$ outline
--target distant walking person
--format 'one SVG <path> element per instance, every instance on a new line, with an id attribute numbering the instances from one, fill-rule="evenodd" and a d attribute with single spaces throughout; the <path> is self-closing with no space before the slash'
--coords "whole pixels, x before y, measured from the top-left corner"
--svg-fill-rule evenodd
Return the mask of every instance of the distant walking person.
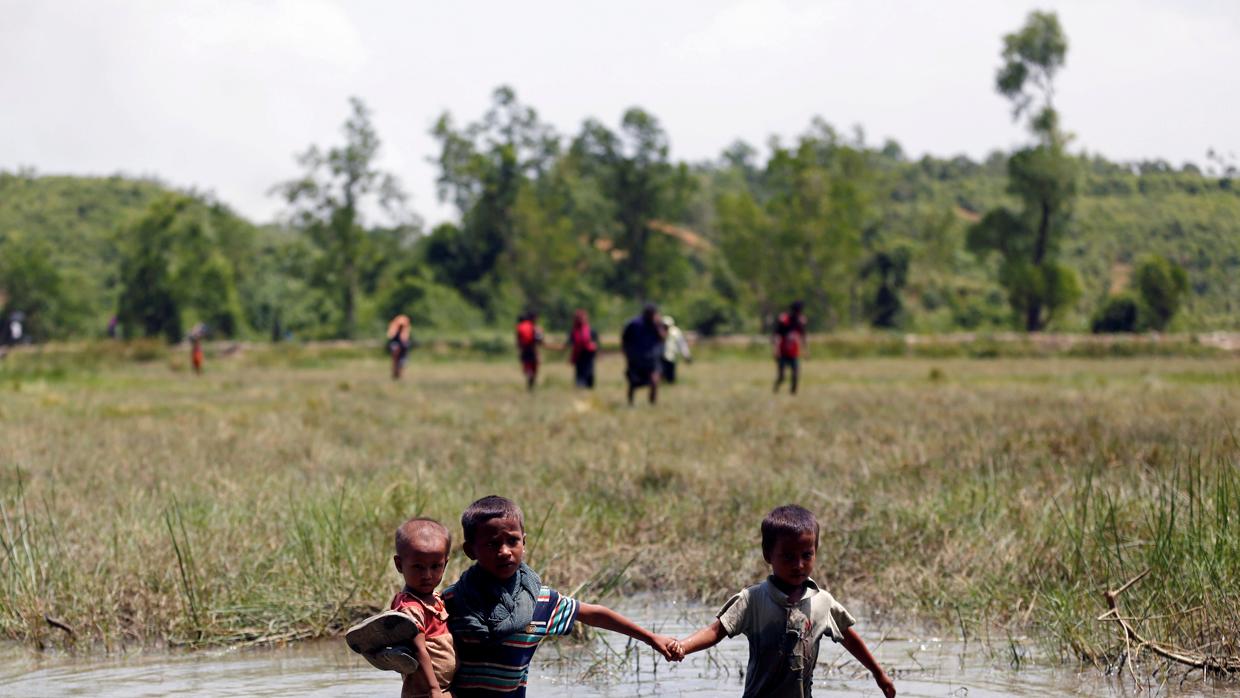
<path id="1" fill-rule="evenodd" d="M 689 346 L 683 331 L 677 326 L 673 317 L 669 315 L 663 315 L 662 320 L 666 335 L 661 363 L 661 370 L 663 381 L 669 384 L 675 384 L 677 376 L 676 370 L 678 358 L 683 357 L 687 363 L 692 363 L 692 359 Z"/>
<path id="2" fill-rule="evenodd" d="M 783 381 L 786 368 L 790 372 L 790 393 L 796 395 L 799 378 L 799 363 L 803 348 L 806 344 L 806 318 L 803 312 L 803 302 L 798 300 L 792 303 L 787 311 L 778 316 L 772 337 L 777 365 L 777 375 L 774 385 L 774 392 L 778 392 Z"/>
<path id="3" fill-rule="evenodd" d="M 191 364 L 195 374 L 201 375 L 203 367 L 204 357 L 202 343 L 208 332 L 207 326 L 203 323 L 198 323 L 190 330 L 189 337 L 191 344 Z"/>
<path id="4" fill-rule="evenodd" d="M 20 311 L 16 311 L 10 314 L 8 332 L 11 345 L 22 344 L 24 335 L 23 323 L 25 319 L 25 315 Z"/>
<path id="5" fill-rule="evenodd" d="M 387 350 L 392 360 L 391 376 L 393 380 L 399 380 L 411 345 L 411 321 L 409 317 L 403 314 L 399 314 L 390 321 L 387 330 Z"/>
<path id="6" fill-rule="evenodd" d="M 634 402 L 634 395 L 637 388 L 650 387 L 649 402 L 654 405 L 657 401 L 660 362 L 662 356 L 665 331 L 658 315 L 657 307 L 653 304 L 647 304 L 644 308 L 642 314 L 630 320 L 625 326 L 622 336 L 622 346 L 626 359 L 626 378 L 628 383 L 627 400 L 631 406 Z"/>
<path id="7" fill-rule="evenodd" d="M 542 344 L 544 339 L 542 330 L 537 324 L 537 313 L 529 311 L 519 317 L 516 327 L 516 343 L 528 390 L 533 391 L 536 383 L 539 366 L 539 358 L 538 347 Z"/>
<path id="8" fill-rule="evenodd" d="M 593 389 L 595 384 L 595 361 L 598 349 L 598 335 L 590 326 L 588 316 L 584 309 L 578 309 L 574 314 L 573 325 L 569 335 L 567 343 L 571 350 L 570 361 L 573 365 L 575 370 L 575 385 L 580 388 Z"/>

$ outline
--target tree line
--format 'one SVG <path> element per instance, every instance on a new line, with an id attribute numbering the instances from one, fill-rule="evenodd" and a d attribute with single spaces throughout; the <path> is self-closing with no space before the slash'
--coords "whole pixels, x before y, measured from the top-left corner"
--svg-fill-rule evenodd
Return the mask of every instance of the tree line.
<path id="1" fill-rule="evenodd" d="M 1033 12 L 1019 30 L 1005 36 L 995 85 L 1031 134 L 1029 145 L 976 162 L 964 157 L 909 159 L 894 140 L 871 145 L 860 128 L 844 133 L 820 118 L 789 143 L 773 138 L 762 149 L 737 141 L 710 162 L 674 161 L 668 135 L 654 113 L 631 107 L 613 124 L 590 118 L 574 133 L 561 135 L 508 87 L 497 88 L 485 113 L 463 124 L 446 112 L 433 125 L 438 193 L 459 215 L 427 231 L 413 212 L 397 178 L 376 166 L 382 144 L 365 103 L 354 98 L 338 144 L 310 147 L 297 158 L 303 175 L 271 187 L 286 205 L 280 223 L 256 227 L 207 195 L 113 181 L 109 192 L 141 191 L 130 214 L 75 252 L 26 229 L 79 228 L 95 214 L 78 204 L 77 218 L 6 214 L 3 199 L 37 189 L 38 177 L 0 173 L 0 307 L 24 311 L 37 335 L 63 336 L 99 333 L 103 317 L 114 313 L 126 336 L 182 337 L 188 324 L 204 321 L 217 336 L 351 337 L 376 335 L 388 317 L 404 312 L 420 327 L 442 332 L 505 326 L 523 310 L 536 309 L 550 326 L 567 326 L 575 308 L 587 308 L 601 323 L 617 323 L 645 300 L 657 301 L 702 334 L 763 330 L 784 304 L 803 298 L 814 330 L 864 326 L 921 331 L 1004 328 L 1112 331 L 1166 330 L 1185 307 L 1189 326 L 1233 326 L 1240 258 L 1234 167 L 1110 162 L 1100 156 L 1074 152 L 1053 101 L 1055 79 L 1066 63 L 1068 41 L 1054 13 Z"/>

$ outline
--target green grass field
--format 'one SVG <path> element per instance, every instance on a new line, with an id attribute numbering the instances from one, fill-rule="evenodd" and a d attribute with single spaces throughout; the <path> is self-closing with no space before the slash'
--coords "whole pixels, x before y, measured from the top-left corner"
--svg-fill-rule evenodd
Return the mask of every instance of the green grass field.
<path id="1" fill-rule="evenodd" d="M 771 506 L 796 501 L 816 511 L 824 527 L 817 577 L 842 598 L 957 633 L 1029 635 L 1065 655 L 1107 662 L 1124 648 L 1116 627 L 1094 620 L 1105 608 L 1101 594 L 1148 568 L 1151 574 L 1124 594 L 1120 604 L 1145 634 L 1187 649 L 1236 655 L 1240 601 L 1240 361 L 1226 358 L 1062 359 L 865 359 L 808 361 L 802 394 L 772 396 L 770 361 L 725 356 L 690 365 L 656 408 L 624 406 L 618 357 L 600 359 L 600 388 L 592 393 L 573 390 L 568 366 L 548 357 L 542 390 L 527 396 L 515 361 L 410 362 L 404 382 L 389 381 L 383 360 L 336 349 L 257 349 L 208 358 L 206 376 L 188 375 L 183 355 L 156 348 L 83 361 L 79 354 L 11 354 L 0 366 L 0 633 L 42 644 L 135 645 L 240 643 L 327 635 L 389 599 L 398 582 L 390 562 L 391 530 L 409 515 L 441 518 L 459 536 L 458 514 L 471 499 L 494 492 L 515 498 L 527 512 L 528 559 L 551 583 L 591 600 L 647 590 L 714 602 L 763 575 L 757 524 Z M 446 578 L 453 579 L 467 562 L 458 552 Z M 74 629 L 73 636 L 48 624 L 47 616 Z"/>

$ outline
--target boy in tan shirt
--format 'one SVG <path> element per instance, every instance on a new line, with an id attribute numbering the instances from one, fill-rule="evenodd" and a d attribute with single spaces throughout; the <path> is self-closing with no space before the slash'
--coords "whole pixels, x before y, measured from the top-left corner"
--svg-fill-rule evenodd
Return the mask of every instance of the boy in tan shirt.
<path id="1" fill-rule="evenodd" d="M 813 514 L 800 506 L 788 505 L 772 510 L 761 524 L 763 554 L 773 573 L 768 579 L 735 595 L 725 603 L 714 622 L 681 642 L 681 650 L 686 654 L 713 647 L 724 638 L 743 634 L 748 638 L 750 650 L 743 697 L 748 698 L 803 698 L 811 695 L 814 669 L 817 660 L 820 640 L 826 636 L 843 645 L 872 675 L 886 698 L 895 697 L 894 684 L 871 655 L 864 642 L 852 627 L 855 621 L 845 608 L 810 578 L 818 549 L 819 526 Z"/>

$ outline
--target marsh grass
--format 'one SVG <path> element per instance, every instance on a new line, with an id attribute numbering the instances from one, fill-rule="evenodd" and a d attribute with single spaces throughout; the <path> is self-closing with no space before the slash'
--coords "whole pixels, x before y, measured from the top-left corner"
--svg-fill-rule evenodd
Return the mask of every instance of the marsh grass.
<path id="1" fill-rule="evenodd" d="M 0 633 L 37 644 L 200 645 L 283 641 L 329 634 L 385 604 L 399 583 L 390 561 L 391 531 L 408 515 L 434 515 L 459 535 L 458 514 L 470 500 L 495 491 L 515 498 L 526 510 L 530 562 L 553 584 L 586 600 L 650 590 L 714 603 L 763 576 L 757 523 L 773 505 L 799 501 L 818 513 L 824 529 L 818 576 L 836 595 L 1010 649 L 1019 663 L 1023 636 L 1065 656 L 1113 666 L 1124 647 L 1114 628 L 1094 620 L 1105 609 L 1101 593 L 1150 568 L 1150 576 L 1124 594 L 1123 607 L 1148 637 L 1221 654 L 1240 652 L 1234 630 L 1240 626 L 1240 407 L 1235 360 L 1214 358 L 985 360 L 915 358 L 809 361 L 801 396 L 772 396 L 768 362 L 724 355 L 692 365 L 656 408 L 624 406 L 619 361 L 604 356 L 597 392 L 571 390 L 567 367 L 548 362 L 544 389 L 528 397 L 514 362 L 414 360 L 403 383 L 388 381 L 383 358 L 346 349 L 291 358 L 251 351 L 215 358 L 200 379 L 170 367 L 177 355 L 109 361 L 86 369 L 66 361 L 55 375 L 24 372 L 18 389 L 0 380 Z M 458 551 L 446 577 L 453 579 L 467 563 Z M 73 629 L 72 635 L 49 624 L 48 616 Z"/>

